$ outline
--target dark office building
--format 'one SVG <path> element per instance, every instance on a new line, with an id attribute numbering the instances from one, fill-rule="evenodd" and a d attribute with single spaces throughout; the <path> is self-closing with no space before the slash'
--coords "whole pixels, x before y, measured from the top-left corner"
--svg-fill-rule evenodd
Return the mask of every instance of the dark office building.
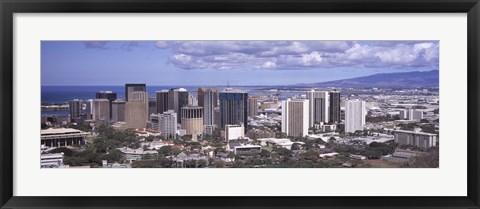
<path id="1" fill-rule="evenodd" d="M 157 111 L 156 113 L 162 114 L 166 111 L 168 110 L 168 95 L 169 91 L 167 90 L 156 91 L 156 103 Z"/>
<path id="2" fill-rule="evenodd" d="M 183 88 L 178 88 L 180 89 L 170 89 L 168 95 L 168 109 L 170 110 L 174 110 L 175 113 L 177 113 L 177 122 L 180 123 L 182 118 L 180 109 L 188 105 L 188 100 L 189 94 L 187 90 Z"/>
<path id="3" fill-rule="evenodd" d="M 336 91 L 332 92 L 329 92 L 329 103 L 330 101 L 329 108 L 329 122 L 332 123 L 339 123 L 341 120 L 340 101 L 340 92 Z"/>
<path id="4" fill-rule="evenodd" d="M 150 114 L 155 114 L 157 111 L 156 98 L 149 98 L 148 105 L 148 116 L 152 115 Z"/>
<path id="5" fill-rule="evenodd" d="M 96 92 L 96 99 L 108 99 L 109 101 L 109 106 L 110 110 L 109 115 L 109 119 L 112 119 L 112 102 L 117 99 L 117 94 L 111 91 L 98 91 L 100 92 Z"/>
<path id="6" fill-rule="evenodd" d="M 146 92 L 146 84 L 125 84 L 125 101 L 128 101 L 128 97 L 129 93 L 137 91 Z"/>
<path id="7" fill-rule="evenodd" d="M 248 97 L 248 93 L 243 91 L 227 89 L 219 93 L 220 109 L 220 118 L 221 128 L 225 128 L 225 125 L 238 125 L 243 124 L 245 132 L 247 131 L 247 121 Z"/>

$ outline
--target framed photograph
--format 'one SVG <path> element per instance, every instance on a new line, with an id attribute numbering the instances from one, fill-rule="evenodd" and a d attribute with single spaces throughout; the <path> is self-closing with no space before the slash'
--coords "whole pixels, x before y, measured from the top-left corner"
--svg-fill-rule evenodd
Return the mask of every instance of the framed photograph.
<path id="1" fill-rule="evenodd" d="M 335 2 L 318 0 L 297 2 L 289 0 L 231 1 L 172 1 L 156 0 L 139 2 L 126 0 L 98 1 L 5 1 L 0 2 L 2 19 L 1 48 L 1 89 L 0 198 L 1 208 L 289 208 L 479 208 L 479 128 L 478 124 L 479 18 L 480 7 L 477 0 L 359 1 L 348 0 Z"/>

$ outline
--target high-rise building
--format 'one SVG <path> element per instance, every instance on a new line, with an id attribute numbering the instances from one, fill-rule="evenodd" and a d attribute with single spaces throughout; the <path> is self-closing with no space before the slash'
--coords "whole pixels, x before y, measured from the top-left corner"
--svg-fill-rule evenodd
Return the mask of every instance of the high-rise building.
<path id="1" fill-rule="evenodd" d="M 156 113 L 157 111 L 156 98 L 149 98 L 148 105 L 148 115 L 150 115 Z"/>
<path id="2" fill-rule="evenodd" d="M 132 92 L 138 91 L 142 92 L 146 92 L 146 84 L 125 84 L 125 101 L 127 101 L 128 103 L 129 98 L 129 94 Z"/>
<path id="3" fill-rule="evenodd" d="M 86 107 L 85 108 L 85 118 L 86 120 L 90 120 L 93 119 L 93 99 L 88 99 L 85 103 Z"/>
<path id="4" fill-rule="evenodd" d="M 216 106 L 217 108 L 218 92 L 216 88 L 199 88 L 198 92 L 198 96 L 199 106 L 204 108 L 204 125 L 215 125 L 215 108 Z"/>
<path id="5" fill-rule="evenodd" d="M 177 122 L 180 123 L 181 117 L 181 111 L 180 113 L 181 108 L 188 105 L 188 96 L 189 94 L 187 90 L 183 88 L 179 88 L 177 89 L 170 89 L 168 95 L 168 109 L 170 110 L 174 110 L 175 113 L 177 113 Z"/>
<path id="6" fill-rule="evenodd" d="M 121 122 L 125 121 L 125 109 L 126 101 L 122 100 L 116 100 L 112 102 L 112 121 L 115 122 Z"/>
<path id="7" fill-rule="evenodd" d="M 139 129 L 146 128 L 146 124 L 148 119 L 148 97 L 147 92 L 139 91 L 134 91 L 129 93 L 129 101 L 126 102 L 125 107 L 125 117 L 126 127 L 128 128 Z"/>
<path id="8" fill-rule="evenodd" d="M 329 122 L 332 123 L 339 123 L 341 120 L 341 114 L 340 105 L 341 101 L 340 96 L 340 92 L 338 91 L 332 91 L 334 92 L 329 92 Z"/>
<path id="9" fill-rule="evenodd" d="M 181 110 L 181 123 L 182 129 L 186 130 L 186 134 L 191 135 L 192 135 L 192 140 L 196 142 L 197 136 L 197 135 L 203 133 L 203 109 L 202 107 L 194 106 L 188 106 L 186 107 L 182 107 Z"/>
<path id="10" fill-rule="evenodd" d="M 69 101 L 69 113 L 70 119 L 72 122 L 76 122 L 80 119 L 82 115 L 83 101 L 78 99 L 74 99 L 74 100 Z"/>
<path id="11" fill-rule="evenodd" d="M 309 127 L 313 127 L 316 124 L 320 124 L 321 122 L 325 123 L 329 121 L 329 96 L 328 92 L 324 91 L 318 91 L 312 90 L 308 92 L 307 93 L 307 98 L 309 101 Z"/>
<path id="12" fill-rule="evenodd" d="M 215 107 L 214 110 L 214 116 L 215 126 L 217 127 L 221 127 L 221 114 L 220 109 L 219 107 Z"/>
<path id="13" fill-rule="evenodd" d="M 419 110 L 411 109 L 403 109 L 405 110 L 400 110 L 400 119 L 405 120 L 419 120 L 423 119 L 423 111 Z"/>
<path id="14" fill-rule="evenodd" d="M 162 113 L 168 110 L 168 95 L 169 91 L 167 90 L 156 91 L 156 102 L 157 108 L 156 113 Z"/>
<path id="15" fill-rule="evenodd" d="M 282 132 L 287 134 L 289 136 L 299 137 L 303 137 L 308 134 L 309 122 L 309 100 L 297 99 L 293 100 L 287 99 L 286 101 L 282 101 Z"/>
<path id="16" fill-rule="evenodd" d="M 212 98 L 213 96 L 214 106 L 214 107 L 218 107 L 218 90 L 215 88 L 204 87 L 200 87 L 198 90 L 197 94 L 198 100 L 198 106 L 206 108 L 205 107 L 204 105 L 205 101 L 205 96 L 204 96 L 206 92 L 210 92 L 211 96 Z"/>
<path id="17" fill-rule="evenodd" d="M 108 99 L 109 101 L 109 107 L 111 111 L 112 109 L 112 102 L 117 99 L 117 94 L 111 91 L 98 91 L 100 92 L 96 92 L 96 98 L 99 99 Z M 110 119 L 112 118 L 112 114 L 110 111 L 109 115 Z"/>
<path id="18" fill-rule="evenodd" d="M 109 115 L 110 113 L 110 101 L 107 99 L 94 99 L 93 102 L 93 120 L 100 121 L 109 121 L 110 117 Z"/>
<path id="19" fill-rule="evenodd" d="M 356 100 L 349 100 L 345 102 L 345 132 L 350 133 L 352 133 L 358 130 L 363 130 L 365 123 L 366 110 L 364 101 Z"/>
<path id="20" fill-rule="evenodd" d="M 257 97 L 253 96 L 250 96 L 248 99 L 248 115 L 249 117 L 253 117 L 257 116 L 258 112 L 258 101 Z"/>
<path id="21" fill-rule="evenodd" d="M 225 128 L 225 125 L 236 125 L 243 124 L 245 132 L 247 129 L 247 108 L 248 93 L 244 91 L 235 90 L 231 89 L 226 89 L 219 93 L 220 109 L 220 116 L 221 128 Z"/>
<path id="22" fill-rule="evenodd" d="M 169 110 L 161 114 L 157 114 L 158 116 L 158 131 L 160 131 L 161 136 L 166 137 L 164 138 L 170 139 L 175 138 L 177 130 L 177 115 L 173 110 Z"/>
<path id="23" fill-rule="evenodd" d="M 189 94 L 188 99 L 188 105 L 193 106 L 198 106 L 198 100 L 193 94 Z"/>

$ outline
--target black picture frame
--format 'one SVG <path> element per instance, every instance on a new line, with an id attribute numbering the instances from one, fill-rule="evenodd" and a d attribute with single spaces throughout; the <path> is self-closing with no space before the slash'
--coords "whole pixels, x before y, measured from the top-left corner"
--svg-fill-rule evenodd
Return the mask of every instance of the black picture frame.
<path id="1" fill-rule="evenodd" d="M 189 208 L 375 208 L 479 208 L 479 155 L 480 147 L 478 142 L 480 129 L 478 125 L 479 111 L 479 64 L 480 56 L 479 35 L 480 5 L 478 0 L 335 0 L 258 0 L 252 1 L 240 0 L 101 0 L 0 0 L 1 14 L 1 56 L 0 115 L 1 119 L 0 168 L 0 208 Z M 13 96 L 13 14 L 18 13 L 159 13 L 199 13 L 203 12 L 220 13 L 278 13 L 282 12 L 293 13 L 468 13 L 468 23 L 468 163 L 468 195 L 464 197 L 313 197 L 29 197 L 13 196 L 13 128 Z"/>

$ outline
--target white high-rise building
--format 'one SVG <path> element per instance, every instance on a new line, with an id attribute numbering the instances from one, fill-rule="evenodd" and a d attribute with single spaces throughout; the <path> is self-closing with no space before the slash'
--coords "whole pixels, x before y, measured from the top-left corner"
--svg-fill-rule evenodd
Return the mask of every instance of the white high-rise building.
<path id="1" fill-rule="evenodd" d="M 329 92 L 325 91 L 318 91 L 312 90 L 308 92 L 307 93 L 307 97 L 309 104 L 309 127 L 313 127 L 316 124 L 320 124 L 321 122 L 326 123 L 329 121 L 329 104 L 330 106 L 329 97 Z"/>
<path id="2" fill-rule="evenodd" d="M 349 100 L 345 102 L 345 132 L 349 133 L 348 132 L 352 133 L 358 130 L 363 130 L 365 123 L 366 110 L 364 101 L 356 100 Z"/>
<path id="3" fill-rule="evenodd" d="M 309 121 L 309 100 L 305 100 L 301 99 L 292 100 L 288 99 L 288 100 L 282 102 L 282 132 L 286 133 L 289 136 L 302 137 L 308 135 Z"/>
<path id="4" fill-rule="evenodd" d="M 89 120 L 93 119 L 93 99 L 89 99 L 84 103 L 86 104 L 85 111 L 86 115 L 86 119 Z"/>
<path id="5" fill-rule="evenodd" d="M 158 129 L 163 137 L 170 139 L 171 138 L 175 138 L 175 137 L 177 130 L 177 115 L 173 110 L 169 110 L 161 114 L 157 114 L 158 125 Z"/>

